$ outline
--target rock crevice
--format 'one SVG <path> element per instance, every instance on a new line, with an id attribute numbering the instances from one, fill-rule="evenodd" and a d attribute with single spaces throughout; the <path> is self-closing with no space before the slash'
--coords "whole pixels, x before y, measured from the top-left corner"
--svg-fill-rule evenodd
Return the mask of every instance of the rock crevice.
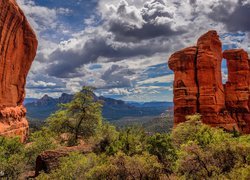
<path id="1" fill-rule="evenodd" d="M 198 39 L 197 46 L 186 48 L 171 55 L 169 62 L 169 67 L 173 70 L 175 75 L 174 84 L 174 112 L 175 110 L 174 124 L 176 125 L 182 122 L 186 121 L 186 116 L 191 114 L 200 113 L 202 116 L 202 121 L 207 124 L 217 127 L 222 127 L 228 130 L 236 129 L 244 133 L 250 133 L 250 71 L 248 53 L 242 49 L 233 49 L 222 52 L 222 44 L 216 31 L 209 31 Z M 223 58 L 227 60 L 228 74 L 228 81 L 223 86 L 222 79 L 221 65 Z"/>
<path id="2" fill-rule="evenodd" d="M 197 88 L 197 96 L 196 94 L 197 98 L 196 103 L 197 109 L 197 113 L 201 112 L 200 111 L 200 104 L 199 100 L 200 96 L 200 87 L 198 77 L 198 68 L 197 64 L 198 54 L 198 46 L 196 49 L 195 60 L 194 58 L 195 70 L 195 81 Z"/>

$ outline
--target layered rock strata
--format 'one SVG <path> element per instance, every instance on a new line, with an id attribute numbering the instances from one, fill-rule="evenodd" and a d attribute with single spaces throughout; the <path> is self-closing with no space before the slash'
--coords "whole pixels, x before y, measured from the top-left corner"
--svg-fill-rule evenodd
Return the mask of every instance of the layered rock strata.
<path id="1" fill-rule="evenodd" d="M 37 40 L 34 32 L 31 28 L 24 14 L 15 1 L 16 0 L 0 0 L 0 69 L 0 135 L 9 136 L 20 136 L 22 142 L 26 139 L 28 131 L 28 123 L 26 117 L 26 110 L 23 105 L 25 94 L 25 90 L 26 78 L 32 63 L 36 54 L 37 44 Z"/>
<path id="2" fill-rule="evenodd" d="M 250 87 L 249 59 L 248 55 L 244 50 L 240 49 L 227 50 L 222 53 L 222 44 L 216 31 L 209 31 L 198 39 L 197 46 L 186 48 L 173 54 L 169 60 L 169 67 L 173 70 L 175 75 L 174 84 L 174 111 L 175 115 L 174 120 L 174 124 L 176 125 L 182 122 L 186 121 L 186 116 L 198 113 L 202 114 L 202 121 L 207 124 L 218 127 L 222 127 L 228 130 L 236 129 L 244 133 L 250 133 Z M 223 86 L 221 67 L 223 57 L 227 60 L 228 72 L 228 82 Z"/>

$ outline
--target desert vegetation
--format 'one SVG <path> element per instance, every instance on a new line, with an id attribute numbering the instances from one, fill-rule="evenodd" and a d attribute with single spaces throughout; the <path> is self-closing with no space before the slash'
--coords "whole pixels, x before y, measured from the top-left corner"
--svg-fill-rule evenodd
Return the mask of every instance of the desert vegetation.
<path id="1" fill-rule="evenodd" d="M 21 179 L 30 171 L 34 170 L 36 158 L 41 153 L 48 150 L 71 146 L 79 146 L 82 144 L 88 144 L 93 147 L 91 152 L 86 154 L 77 151 L 69 153 L 67 156 L 60 158 L 59 166 L 48 173 L 42 172 L 36 179 L 148 179 L 250 179 L 250 135 L 241 135 L 235 131 L 233 132 L 226 132 L 218 128 L 212 128 L 208 125 L 202 124 L 200 115 L 196 114 L 191 116 L 187 116 L 187 121 L 180 124 L 169 133 L 160 133 L 150 134 L 142 128 L 134 127 L 127 127 L 119 130 L 114 126 L 104 121 L 101 116 L 101 104 L 93 98 L 93 92 L 91 88 L 84 88 L 81 92 L 77 93 L 72 101 L 67 104 L 61 105 L 61 109 L 49 117 L 44 127 L 36 131 L 31 134 L 27 143 L 25 144 L 20 143 L 18 138 L 0 138 L 0 175 L 1 179 Z"/>

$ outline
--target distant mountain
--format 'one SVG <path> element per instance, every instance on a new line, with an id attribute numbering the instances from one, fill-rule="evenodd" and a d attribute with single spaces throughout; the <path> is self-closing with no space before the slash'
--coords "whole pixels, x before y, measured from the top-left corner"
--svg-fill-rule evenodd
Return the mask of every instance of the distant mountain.
<path id="1" fill-rule="evenodd" d="M 158 116 L 166 111 L 168 108 L 173 106 L 173 103 L 167 102 L 149 102 L 145 103 L 127 102 L 120 100 L 113 99 L 101 96 L 99 97 L 95 97 L 95 99 L 100 100 L 103 104 L 103 117 L 109 121 L 118 120 L 125 117 L 132 117 L 153 116 Z M 27 116 L 32 120 L 44 120 L 48 118 L 51 113 L 53 113 L 59 109 L 58 105 L 62 103 L 68 103 L 73 99 L 73 95 L 64 93 L 58 98 L 54 98 L 47 96 L 49 95 L 44 95 L 42 98 L 26 104 L 27 112 Z"/>
<path id="2" fill-rule="evenodd" d="M 24 104 L 26 104 L 34 102 L 38 100 L 37 98 L 27 98 L 24 100 Z"/>
<path id="3" fill-rule="evenodd" d="M 145 103 L 137 102 L 128 102 L 128 104 L 136 107 L 162 107 L 160 106 L 167 107 L 171 107 L 173 106 L 173 102 L 143 102 Z"/>

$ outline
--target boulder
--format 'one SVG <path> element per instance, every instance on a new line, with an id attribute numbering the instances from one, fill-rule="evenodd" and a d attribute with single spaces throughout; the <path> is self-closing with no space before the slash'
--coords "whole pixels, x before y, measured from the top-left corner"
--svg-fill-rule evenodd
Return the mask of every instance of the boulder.
<path id="1" fill-rule="evenodd" d="M 59 167 L 60 162 L 60 158 L 64 157 L 69 156 L 70 153 L 76 152 L 84 154 L 90 153 L 93 151 L 93 147 L 89 145 L 84 144 L 84 145 L 75 146 L 71 147 L 64 147 L 54 150 L 46 151 L 42 153 L 37 157 L 36 162 L 35 173 L 34 177 L 37 177 L 42 171 L 46 173 L 49 173 Z"/>

